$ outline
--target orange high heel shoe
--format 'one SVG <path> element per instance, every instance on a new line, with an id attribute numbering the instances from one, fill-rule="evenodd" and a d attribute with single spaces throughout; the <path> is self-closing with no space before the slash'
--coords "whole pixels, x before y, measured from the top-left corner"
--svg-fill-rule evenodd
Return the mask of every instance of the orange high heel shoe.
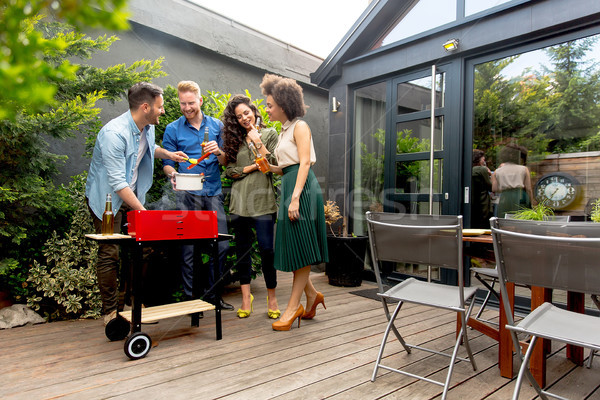
<path id="1" fill-rule="evenodd" d="M 313 319 L 316 314 L 316 309 L 318 305 L 318 304 L 322 304 L 325 310 L 326 308 L 324 301 L 324 296 L 321 292 L 317 292 L 317 294 L 314 302 L 310 310 L 309 310 L 302 315 L 302 319 Z"/>
<path id="2" fill-rule="evenodd" d="M 272 326 L 273 330 L 280 331 L 288 331 L 290 330 L 293 323 L 297 318 L 298 320 L 298 327 L 299 329 L 300 325 L 301 318 L 304 313 L 304 307 L 300 304 L 297 310 L 294 315 L 289 321 L 285 322 L 283 322 L 280 318 L 280 320 L 273 323 L 272 322 Z"/>

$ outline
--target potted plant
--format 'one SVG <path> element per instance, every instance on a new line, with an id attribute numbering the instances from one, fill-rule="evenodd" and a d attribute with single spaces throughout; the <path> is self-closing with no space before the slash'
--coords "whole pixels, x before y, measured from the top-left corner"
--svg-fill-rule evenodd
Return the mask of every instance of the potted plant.
<path id="1" fill-rule="evenodd" d="M 335 202 L 328 200 L 324 206 L 326 223 L 330 232 L 328 239 L 329 261 L 326 265 L 326 273 L 328 277 L 330 285 L 339 286 L 352 287 L 361 285 L 368 242 L 368 236 L 340 235 L 339 231 L 344 229 L 338 229 L 338 234 L 336 234 L 333 225 L 342 218 L 339 208 Z"/>
<path id="2" fill-rule="evenodd" d="M 512 218 L 517 219 L 523 220 L 527 220 L 542 221 L 550 217 L 554 216 L 553 210 L 549 207 L 545 205 L 545 201 L 536 205 L 531 208 L 524 208 L 513 214 Z"/>

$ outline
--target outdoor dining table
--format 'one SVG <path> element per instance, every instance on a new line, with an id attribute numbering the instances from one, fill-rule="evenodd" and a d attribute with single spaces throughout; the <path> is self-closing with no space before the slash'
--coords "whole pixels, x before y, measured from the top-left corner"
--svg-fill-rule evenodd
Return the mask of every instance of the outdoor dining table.
<path id="1" fill-rule="evenodd" d="M 499 319 L 499 327 L 497 328 L 471 317 L 467 320 L 467 325 L 493 339 L 499 342 L 499 351 L 498 360 L 501 376 L 508 378 L 513 378 L 513 352 L 514 348 L 510 333 L 505 327 L 507 323 L 507 319 L 504 308 L 500 306 Z M 530 371 L 541 387 L 546 387 L 546 356 L 549 352 L 551 343 L 549 340 L 540 338 L 530 360 Z M 531 286 L 531 307 L 532 311 L 546 302 L 550 302 L 552 298 L 552 290 L 540 287 Z M 581 293 L 567 292 L 567 310 L 584 313 L 584 295 Z M 479 243 L 493 248 L 493 242 L 492 235 L 486 232 L 485 234 L 470 236 L 463 235 L 463 243 Z M 567 357 L 577 365 L 583 365 L 583 348 L 567 344 Z M 508 282 L 506 288 L 514 318 L 515 284 Z M 460 318 L 457 318 L 457 332 L 460 327 Z M 469 256 L 469 251 L 465 248 L 465 255 Z M 499 300 L 502 305 L 502 296 Z M 525 347 L 528 343 L 522 343 Z"/>

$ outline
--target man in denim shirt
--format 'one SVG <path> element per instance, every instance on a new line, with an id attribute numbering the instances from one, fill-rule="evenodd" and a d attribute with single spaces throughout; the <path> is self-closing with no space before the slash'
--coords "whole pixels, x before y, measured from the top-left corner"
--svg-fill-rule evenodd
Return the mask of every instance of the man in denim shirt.
<path id="1" fill-rule="evenodd" d="M 179 164 L 179 173 L 205 174 L 205 181 L 202 190 L 190 191 L 177 191 L 177 208 L 183 210 L 205 210 L 217 212 L 219 233 L 228 234 L 226 218 L 223 206 L 223 198 L 220 174 L 220 164 L 225 164 L 225 155 L 220 149 L 223 143 L 222 133 L 223 123 L 217 119 L 204 115 L 201 110 L 202 99 L 198 83 L 191 81 L 183 81 L 178 83 L 178 94 L 181 112 L 183 116 L 166 126 L 162 145 L 168 150 L 173 151 L 182 150 L 191 158 L 200 158 L 205 151 L 213 154 L 188 171 L 189 162 Z M 234 307 L 221 299 L 222 290 L 221 277 L 223 276 L 229 243 L 225 241 L 218 241 L 219 258 L 218 262 L 210 261 L 207 282 L 203 282 L 205 293 L 204 299 L 231 311 Z M 193 297 L 193 270 L 195 249 L 193 245 L 183 245 L 182 251 L 181 269 L 185 295 L 188 299 Z M 175 161 L 165 160 L 163 169 L 166 175 L 170 177 L 175 191 Z M 205 135 L 208 131 L 208 139 L 205 143 Z M 196 255 L 201 256 L 199 248 Z"/>
<path id="2" fill-rule="evenodd" d="M 155 126 L 159 121 L 159 117 L 164 114 L 162 89 L 154 84 L 142 82 L 132 86 L 128 92 L 129 111 L 107 123 L 99 132 L 95 145 L 86 184 L 86 196 L 94 223 L 96 233 L 101 233 L 102 217 L 105 207 L 107 194 L 111 194 L 114 217 L 114 232 L 119 233 L 128 210 L 144 210 L 145 196 L 152 184 L 154 163 L 154 157 L 181 162 L 188 156 L 182 151 L 171 152 L 155 144 Z M 104 320 L 105 324 L 115 316 L 118 305 L 117 276 L 119 261 L 118 245 L 99 244 L 98 259 L 96 267 L 99 287 L 103 305 Z"/>

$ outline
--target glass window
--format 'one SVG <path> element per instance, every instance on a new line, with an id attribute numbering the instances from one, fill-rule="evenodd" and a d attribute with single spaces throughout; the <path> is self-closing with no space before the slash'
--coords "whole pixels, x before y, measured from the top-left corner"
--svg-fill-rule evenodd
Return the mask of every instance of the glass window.
<path id="1" fill-rule="evenodd" d="M 473 148 L 484 151 L 486 164 L 493 174 L 492 212 L 499 217 L 527 208 L 537 207 L 555 215 L 570 216 L 571 220 L 589 220 L 593 205 L 600 197 L 600 65 L 596 64 L 600 57 L 600 35 L 562 43 L 537 50 L 476 65 L 474 72 Z M 554 300 L 564 303 L 564 293 L 554 291 Z"/>
<path id="2" fill-rule="evenodd" d="M 473 15 L 477 13 L 497 6 L 511 1 L 512 0 L 465 0 L 465 16 Z"/>
<path id="3" fill-rule="evenodd" d="M 430 160 L 423 160 L 419 161 L 396 162 L 396 193 L 416 194 L 419 193 L 429 194 L 429 188 Z M 440 193 L 442 186 L 442 160 L 434 160 L 433 185 L 433 189 L 434 193 Z"/>
<path id="4" fill-rule="evenodd" d="M 570 215 L 572 220 L 589 218 L 592 201 L 600 198 L 600 68 L 595 62 L 600 56 L 599 35 L 563 43 L 527 53 L 479 64 L 475 67 L 473 148 L 484 151 L 487 165 L 494 173 L 497 182 L 495 194 L 499 196 L 494 212 L 499 216 L 538 204 L 547 205 L 555 215 Z M 512 168 L 512 173 L 519 169 L 510 165 L 522 165 L 531 183 L 506 181 L 506 173 Z M 523 188 L 520 197 L 514 197 L 508 186 Z"/>
<path id="5" fill-rule="evenodd" d="M 413 3 L 399 18 L 395 26 L 385 34 L 376 44 L 373 48 L 378 48 L 426 31 L 456 20 L 457 6 L 456 0 L 446 0 L 442 1 L 436 0 L 418 0 Z"/>
<path id="6" fill-rule="evenodd" d="M 353 208 L 353 232 L 357 235 L 366 234 L 366 224 L 364 216 L 367 211 L 383 211 L 384 158 L 386 104 L 386 84 L 384 82 L 357 89 L 355 93 L 355 102 L 354 141 L 354 175 L 353 179 L 354 185 L 352 192 Z"/>
<path id="7" fill-rule="evenodd" d="M 426 77 L 398 84 L 397 91 L 397 111 L 398 115 L 426 110 L 431 110 L 431 76 Z M 436 74 L 436 91 L 435 108 L 444 107 L 445 95 L 445 73 Z"/>
<path id="8" fill-rule="evenodd" d="M 396 148 L 396 153 L 401 154 L 421 152 L 429 152 L 431 144 L 431 118 L 420 119 L 403 122 L 396 124 L 397 139 Z M 434 150 L 443 150 L 443 132 L 444 116 L 435 117 L 434 136 Z"/>

